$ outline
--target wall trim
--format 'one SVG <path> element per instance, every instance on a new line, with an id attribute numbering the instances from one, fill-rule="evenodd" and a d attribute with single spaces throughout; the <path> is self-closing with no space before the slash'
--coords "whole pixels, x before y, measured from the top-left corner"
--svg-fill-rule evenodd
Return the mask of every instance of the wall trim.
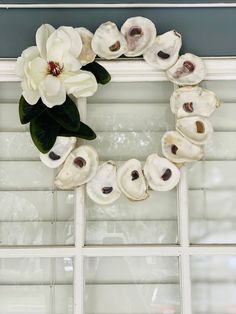
<path id="1" fill-rule="evenodd" d="M 102 65 L 111 73 L 113 82 L 131 82 L 154 81 L 168 81 L 164 71 L 158 71 L 154 69 L 150 66 L 142 59 L 117 59 L 119 60 L 107 61 L 97 61 Z M 207 73 L 206 80 L 236 80 L 236 57 L 223 57 L 219 58 L 203 58 L 206 64 L 207 69 Z M 19 82 L 20 80 L 15 73 L 15 69 L 16 59 L 0 59 L 0 82 Z"/>
<path id="2" fill-rule="evenodd" d="M 91 4 L 93 3 L 81 4 L 64 3 L 58 4 L 8 4 L 6 3 L 0 4 L 0 9 L 43 9 L 51 9 L 49 8 L 55 9 L 62 8 L 60 9 L 69 8 L 93 8 L 97 9 L 102 8 L 213 8 L 232 7 L 236 7 L 236 2 L 232 3 L 225 3 L 192 3 L 191 4 L 185 3 L 158 3 L 124 3 L 114 4 L 110 3 Z"/>

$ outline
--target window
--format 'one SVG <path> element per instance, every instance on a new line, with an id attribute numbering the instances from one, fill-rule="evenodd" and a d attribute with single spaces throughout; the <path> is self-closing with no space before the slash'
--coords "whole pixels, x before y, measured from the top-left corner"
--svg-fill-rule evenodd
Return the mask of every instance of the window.
<path id="1" fill-rule="evenodd" d="M 147 201 L 134 203 L 122 198 L 111 206 L 100 206 L 93 203 L 87 198 L 83 188 L 79 188 L 74 191 L 56 191 L 53 185 L 54 170 L 47 169 L 39 160 L 38 154 L 31 143 L 27 128 L 18 122 L 17 101 L 21 92 L 19 83 L 14 74 L 14 61 L 0 61 L 0 279 L 0 313 L 9 314 L 27 313 L 34 314 L 93 314 L 129 314 L 160 313 L 205 314 L 236 313 L 235 292 L 236 247 L 235 214 L 236 199 L 235 195 L 236 179 L 235 167 L 236 97 L 235 93 L 236 79 L 236 59 L 222 59 L 206 59 L 208 75 L 202 85 L 217 92 L 223 103 L 211 119 L 215 130 L 214 136 L 206 148 L 205 159 L 182 168 L 179 189 L 164 193 L 151 193 Z M 133 157 L 144 160 L 150 152 L 160 151 L 160 140 L 163 132 L 174 128 L 174 117 L 170 111 L 168 103 L 174 87 L 166 79 L 164 73 L 150 69 L 142 60 L 103 62 L 113 76 L 113 82 L 105 87 L 100 87 L 96 95 L 88 99 L 78 102 L 82 116 L 96 130 L 98 137 L 93 143 L 103 160 L 113 159 L 118 162 Z"/>

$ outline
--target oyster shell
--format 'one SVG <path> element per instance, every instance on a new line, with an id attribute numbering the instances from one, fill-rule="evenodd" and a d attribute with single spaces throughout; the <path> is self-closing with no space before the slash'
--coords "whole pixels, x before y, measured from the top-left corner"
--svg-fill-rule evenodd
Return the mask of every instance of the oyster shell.
<path id="1" fill-rule="evenodd" d="M 98 155 L 96 151 L 92 146 L 83 145 L 73 150 L 67 158 L 62 168 L 55 179 L 55 184 L 58 188 L 63 189 L 72 189 L 86 183 L 94 177 L 96 173 L 98 166 Z"/>
<path id="2" fill-rule="evenodd" d="M 58 136 L 54 145 L 51 150 L 47 153 L 46 154 L 40 153 L 40 157 L 41 161 L 48 167 L 51 168 L 56 168 L 60 166 L 66 159 L 69 154 L 75 146 L 76 142 L 76 138 L 74 137 L 64 137 Z"/>
<path id="3" fill-rule="evenodd" d="M 78 27 L 80 28 L 76 28 L 76 30 L 79 34 L 81 38 L 82 42 L 82 50 L 79 56 L 79 59 L 81 63 L 83 66 L 94 61 L 96 55 L 92 49 L 91 44 L 93 36 L 93 33 L 91 32 L 87 29 L 83 27 Z"/>
<path id="4" fill-rule="evenodd" d="M 180 170 L 171 162 L 165 158 L 160 157 L 156 154 L 152 154 L 148 156 L 144 166 L 144 174 L 151 189 L 155 191 L 168 191 L 172 189 L 178 184 L 180 177 Z"/>
<path id="5" fill-rule="evenodd" d="M 190 142 L 184 137 L 179 133 L 176 131 L 169 131 L 164 134 L 162 138 L 162 151 L 164 156 L 171 161 L 175 163 L 179 163 L 190 162 L 201 159 L 203 155 L 203 150 L 201 146 L 198 146 Z"/>
<path id="6" fill-rule="evenodd" d="M 151 47 L 148 48 L 145 52 L 143 56 L 146 62 L 156 69 L 164 70 L 168 69 L 174 65 L 177 61 L 179 57 L 179 52 L 182 45 L 182 40 L 181 35 L 174 30 L 172 30 L 161 35 L 157 36 L 154 42 Z"/>
<path id="7" fill-rule="evenodd" d="M 187 86 L 185 87 L 179 88 L 175 90 L 170 99 L 170 106 L 173 113 L 179 118 L 190 116 L 201 115 L 199 116 L 209 117 L 213 113 L 216 108 L 220 106 L 220 99 L 216 96 L 214 92 L 202 88 L 198 86 Z"/>
<path id="8" fill-rule="evenodd" d="M 86 190 L 88 195 L 94 202 L 98 204 L 105 205 L 110 204 L 117 200 L 120 197 L 121 193 L 117 185 L 116 176 L 117 171 L 115 163 L 112 161 L 108 161 L 99 166 L 99 167 L 95 176 L 87 183 Z"/>
<path id="9" fill-rule="evenodd" d="M 181 56 L 180 57 L 174 66 L 170 68 L 167 72 L 167 75 L 170 81 L 178 85 L 195 85 L 202 81 L 204 78 L 206 74 L 206 70 L 204 62 L 201 58 L 195 55 L 188 53 L 187 53 Z"/>
<path id="10" fill-rule="evenodd" d="M 122 165 L 122 166 L 118 168 L 117 175 L 117 182 L 120 189 L 129 199 L 138 201 L 139 200 L 143 200 L 147 198 L 148 197 L 146 181 L 142 171 L 142 166 L 140 161 L 136 159 L 131 159 L 127 161 Z"/>
<path id="11" fill-rule="evenodd" d="M 211 136 L 213 132 L 213 129 L 211 124 L 208 119 L 200 116 L 194 116 L 190 117 L 186 117 L 178 119 L 176 123 L 176 130 L 193 143 L 197 145 L 201 145 L 206 144 L 206 143 Z"/>
<path id="12" fill-rule="evenodd" d="M 128 49 L 125 55 L 129 57 L 133 57 L 142 55 L 153 43 L 156 37 L 156 28 L 153 22 L 146 18 L 141 16 L 136 16 L 138 17 L 132 17 L 126 20 L 126 21 L 121 28 L 121 32 L 124 36 L 127 42 Z"/>
<path id="13" fill-rule="evenodd" d="M 127 48 L 127 44 L 125 39 L 124 37 L 120 32 L 115 24 L 109 21 L 108 22 L 101 24 L 96 31 L 94 35 L 91 43 L 93 51 L 100 57 L 102 58 L 109 59 L 113 59 L 117 58 L 126 52 Z"/>

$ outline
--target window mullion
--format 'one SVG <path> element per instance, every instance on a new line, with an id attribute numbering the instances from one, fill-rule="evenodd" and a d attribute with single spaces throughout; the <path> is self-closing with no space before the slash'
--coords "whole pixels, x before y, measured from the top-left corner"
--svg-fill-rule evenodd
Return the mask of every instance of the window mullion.
<path id="1" fill-rule="evenodd" d="M 84 312 L 84 266 L 84 260 L 82 252 L 82 249 L 84 245 L 85 239 L 85 209 L 84 211 L 85 193 L 84 186 L 75 189 L 75 222 L 74 226 L 75 230 L 75 244 L 76 254 L 74 258 L 74 314 L 83 314 Z M 86 122 L 87 108 L 87 98 L 80 98 L 76 100 L 76 104 L 78 108 L 80 113 L 80 117 L 81 121 Z"/>
<path id="2" fill-rule="evenodd" d="M 180 276 L 181 276 L 180 280 L 181 284 L 182 314 L 192 314 L 191 293 L 191 285 L 190 266 L 189 243 L 189 231 L 188 196 L 187 170 L 184 165 L 181 170 L 181 177 L 178 189 L 179 218 L 179 233 L 180 243 L 182 251 L 180 258 Z"/>

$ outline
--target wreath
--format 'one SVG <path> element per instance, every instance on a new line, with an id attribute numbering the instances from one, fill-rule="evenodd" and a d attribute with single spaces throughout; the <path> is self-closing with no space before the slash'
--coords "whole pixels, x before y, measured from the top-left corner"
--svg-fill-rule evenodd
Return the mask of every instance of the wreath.
<path id="1" fill-rule="evenodd" d="M 176 187 L 180 179 L 180 168 L 184 163 L 199 160 L 203 157 L 203 148 L 213 132 L 212 126 L 208 118 L 221 103 L 213 92 L 202 88 L 198 85 L 204 78 L 206 74 L 205 62 L 197 56 L 190 53 L 179 55 L 182 44 L 181 34 L 174 30 L 158 35 L 154 24 L 147 18 L 138 16 L 129 18 L 119 30 L 116 24 L 109 21 L 100 25 L 93 34 L 84 27 L 75 28 L 63 26 L 56 29 L 47 23 L 43 25 L 36 31 L 36 46 L 28 47 L 17 60 L 16 70 L 17 74 L 22 80 L 21 84 L 23 92 L 19 102 L 19 113 L 21 124 L 29 123 L 30 133 L 34 144 L 40 152 L 40 158 L 45 165 L 51 168 L 59 168 L 55 180 L 55 185 L 61 189 L 72 189 L 86 184 L 86 190 L 89 197 L 98 204 L 110 204 L 117 200 L 123 192 L 130 200 L 143 200 L 147 198 L 149 189 L 156 191 L 168 191 Z M 95 140 L 96 134 L 90 127 L 80 120 L 80 114 L 74 100 L 79 98 L 92 96 L 96 92 L 98 84 L 108 84 L 111 77 L 105 68 L 95 61 L 96 56 L 107 60 L 118 58 L 123 55 L 129 57 L 143 56 L 144 60 L 154 68 L 165 71 L 168 79 L 178 86 L 170 98 L 170 109 L 176 117 L 176 131 L 166 131 L 162 138 L 162 157 L 155 152 L 147 157 L 144 165 L 138 160 L 134 158 L 127 161 L 117 168 L 116 163 L 110 160 L 99 165 L 99 157 L 95 149 L 89 145 L 78 145 L 77 137 L 88 140 Z"/>

